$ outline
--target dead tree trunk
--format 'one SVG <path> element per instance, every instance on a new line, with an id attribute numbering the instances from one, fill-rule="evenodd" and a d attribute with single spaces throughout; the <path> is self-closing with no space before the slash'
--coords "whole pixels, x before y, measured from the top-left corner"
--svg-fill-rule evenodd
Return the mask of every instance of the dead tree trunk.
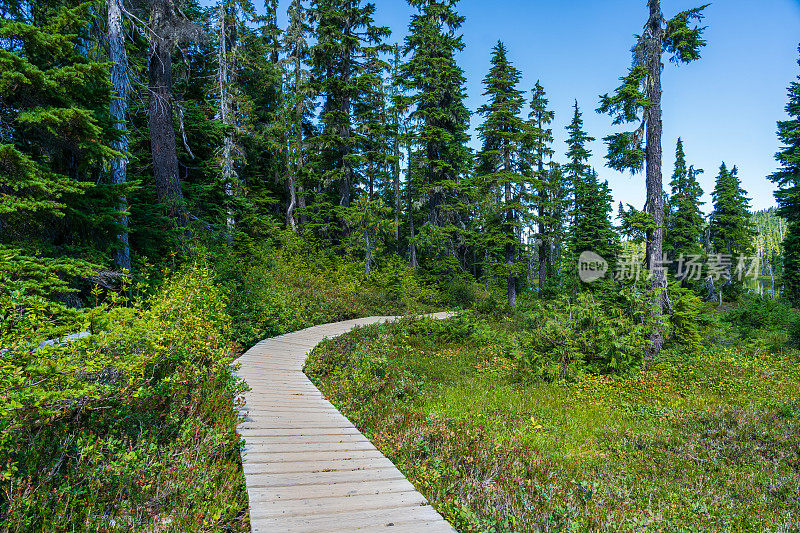
<path id="1" fill-rule="evenodd" d="M 229 54 L 228 46 L 227 15 L 225 5 L 223 4 L 219 7 L 218 65 L 218 80 L 220 96 L 220 115 L 222 123 L 227 129 L 234 126 L 231 114 L 231 98 L 229 89 L 231 57 L 235 57 L 236 49 L 236 31 L 231 32 L 233 43 Z M 224 139 L 221 157 L 221 177 L 227 201 L 226 212 L 226 224 L 228 244 L 232 244 L 232 236 L 235 229 L 235 222 L 234 199 L 238 188 L 236 182 L 236 172 L 234 164 L 234 137 L 232 131 L 227 131 Z"/>
<path id="2" fill-rule="evenodd" d="M 654 227 L 647 235 L 646 252 L 647 265 L 653 274 L 651 289 L 655 295 L 653 317 L 656 321 L 660 320 L 663 312 L 664 302 L 662 291 L 666 289 L 667 284 L 663 267 L 663 242 L 664 238 L 663 217 L 662 148 L 662 87 L 661 80 L 662 62 L 661 58 L 663 33 L 660 0 L 649 0 L 650 16 L 646 30 L 648 71 L 647 97 L 651 105 L 646 111 L 647 116 L 646 147 L 646 171 L 647 211 L 653 219 Z M 662 327 L 656 327 L 650 337 L 652 344 L 650 356 L 659 355 L 664 342 Z"/>
<path id="3" fill-rule="evenodd" d="M 108 20 L 109 58 L 111 65 L 110 74 L 113 91 L 109 111 L 112 120 L 119 133 L 119 138 L 112 142 L 112 148 L 122 154 L 111 162 L 110 169 L 113 183 L 117 185 L 125 184 L 127 180 L 127 158 L 128 144 L 127 125 L 126 121 L 129 80 L 127 71 L 128 67 L 128 61 L 122 15 L 123 9 L 121 0 L 109 0 L 107 16 Z M 115 255 L 115 263 L 119 268 L 130 271 L 131 267 L 130 247 L 128 230 L 129 224 L 127 212 L 128 207 L 126 197 L 123 193 L 119 198 L 119 209 L 122 214 L 119 221 L 124 230 L 117 236 L 120 245 Z"/>
<path id="4" fill-rule="evenodd" d="M 149 56 L 149 84 L 148 121 L 157 197 L 159 201 L 166 204 L 170 215 L 178 227 L 185 230 L 187 226 L 187 216 L 180 182 L 175 133 L 173 122 L 172 73 L 171 54 L 173 42 L 169 35 L 172 10 L 168 0 L 151 0 L 150 9 L 151 38 Z"/>

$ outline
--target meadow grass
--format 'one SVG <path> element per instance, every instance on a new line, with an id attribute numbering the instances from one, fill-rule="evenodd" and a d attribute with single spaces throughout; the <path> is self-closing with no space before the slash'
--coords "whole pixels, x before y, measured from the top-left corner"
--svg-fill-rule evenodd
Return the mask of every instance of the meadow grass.
<path id="1" fill-rule="evenodd" d="M 718 341 L 700 354 L 688 355 L 669 350 L 657 361 L 616 376 L 581 373 L 569 381 L 545 381 L 526 375 L 500 340 L 513 327 L 507 319 L 477 318 L 471 334 L 448 339 L 447 327 L 425 326 L 416 321 L 366 328 L 319 346 L 308 360 L 306 371 L 322 390 L 393 461 L 459 531 L 800 531 L 800 369 L 796 352 L 762 342 Z"/>

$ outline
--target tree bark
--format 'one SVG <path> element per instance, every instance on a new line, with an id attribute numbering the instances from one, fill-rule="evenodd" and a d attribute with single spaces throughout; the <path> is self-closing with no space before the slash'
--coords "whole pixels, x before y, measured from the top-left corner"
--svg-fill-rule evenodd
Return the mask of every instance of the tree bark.
<path id="1" fill-rule="evenodd" d="M 512 190 L 512 183 L 507 181 L 504 187 L 507 223 L 508 224 L 509 240 L 506 244 L 505 255 L 505 259 L 509 272 L 507 280 L 508 290 L 508 302 L 511 309 L 516 309 L 516 277 L 513 273 L 516 247 L 512 240 L 516 239 L 515 227 L 516 219 L 514 209 L 510 207 L 513 201 Z M 506 138 L 503 152 L 504 156 L 504 170 L 508 173 L 512 172 L 511 165 L 510 147 Z"/>
<path id="2" fill-rule="evenodd" d="M 661 82 L 662 62 L 662 43 L 663 33 L 660 0 L 649 0 L 650 16 L 648 23 L 648 53 L 649 68 L 647 96 L 651 106 L 647 111 L 646 152 L 646 181 L 648 213 L 652 216 L 655 227 L 647 236 L 646 251 L 646 258 L 648 266 L 653 275 L 651 287 L 655 297 L 653 316 L 654 320 L 660 320 L 663 312 L 664 300 L 662 292 L 667 284 L 663 270 L 663 242 L 664 238 L 663 217 L 662 148 L 662 86 Z M 660 354 L 664 341 L 662 327 L 656 327 L 650 337 L 652 344 L 650 357 Z"/>
<path id="3" fill-rule="evenodd" d="M 228 39 L 225 4 L 219 7 L 218 77 L 220 95 L 220 115 L 224 126 L 231 126 L 230 99 L 228 88 L 229 80 L 229 56 L 226 43 Z M 227 133 L 224 140 L 221 165 L 221 176 L 227 201 L 226 214 L 226 224 L 228 244 L 232 245 L 232 235 L 235 229 L 235 215 L 232 201 L 236 194 L 235 173 L 233 158 L 234 141 L 232 133 Z M 235 46 L 231 53 L 235 52 Z"/>
<path id="4" fill-rule="evenodd" d="M 113 90 L 109 113 L 119 134 L 119 138 L 112 142 L 111 147 L 123 155 L 111 161 L 110 169 L 113 183 L 119 185 L 125 184 L 127 180 L 127 163 L 128 139 L 126 118 L 129 81 L 127 72 L 128 63 L 122 15 L 122 0 L 109 0 L 108 13 L 109 59 L 111 63 L 110 73 Z M 119 221 L 124 231 L 118 235 L 119 247 L 115 255 L 115 263 L 120 269 L 131 270 L 131 263 L 129 237 L 128 229 L 129 223 L 127 212 L 128 207 L 126 197 L 123 193 L 119 199 L 119 209 L 122 214 Z"/>
<path id="5" fill-rule="evenodd" d="M 538 207 L 538 211 L 540 219 L 539 226 L 540 242 L 538 246 L 538 268 L 539 294 L 541 295 L 547 281 L 548 267 L 550 256 L 549 249 L 550 247 L 546 237 L 546 228 L 545 217 L 547 213 L 546 206 L 548 200 L 546 188 L 543 183 L 540 186 L 540 204 Z M 537 158 L 538 173 L 539 180 L 543 181 L 544 171 L 544 154 L 541 148 Z M 538 124 L 539 131 L 542 131 L 543 125 L 541 117 Z"/>
<path id="6" fill-rule="evenodd" d="M 411 142 L 408 142 L 407 151 L 408 159 L 406 179 L 406 192 L 410 231 L 409 246 L 409 264 L 411 268 L 416 269 L 418 265 L 415 241 L 414 212 L 413 214 L 413 202 L 411 190 L 412 154 L 412 146 Z"/>
<path id="7" fill-rule="evenodd" d="M 162 202 L 166 203 L 170 214 L 179 228 L 187 228 L 187 217 L 181 187 L 173 118 L 171 49 L 173 45 L 167 36 L 169 24 L 169 0 L 151 0 L 150 7 L 151 38 L 149 57 L 149 84 L 148 121 L 157 197 Z"/>

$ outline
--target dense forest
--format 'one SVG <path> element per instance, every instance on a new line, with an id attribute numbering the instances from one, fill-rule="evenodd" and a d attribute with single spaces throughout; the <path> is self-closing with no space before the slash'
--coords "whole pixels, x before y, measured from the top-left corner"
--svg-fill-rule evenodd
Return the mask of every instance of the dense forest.
<path id="1" fill-rule="evenodd" d="M 772 412 L 787 426 L 763 431 L 776 455 L 740 469 L 759 473 L 763 491 L 745 498 L 772 498 L 772 510 L 743 506 L 735 514 L 753 514 L 751 529 L 707 509 L 681 521 L 718 530 L 776 530 L 798 524 L 797 423 L 797 399 L 800 325 L 792 308 L 800 305 L 800 83 L 789 86 L 788 120 L 778 123 L 776 208 L 753 213 L 735 161 L 700 170 L 689 159 L 682 139 L 663 139 L 662 77 L 673 75 L 675 65 L 703 61 L 705 6 L 665 15 L 660 0 L 651 0 L 619 87 L 597 87 L 598 101 L 574 104 L 570 117 L 555 116 L 544 85 L 521 86 L 522 73 L 503 41 L 494 46 L 483 77 L 483 106 L 469 110 L 459 52 L 464 49 L 458 0 L 407 0 L 414 11 L 403 41 L 375 22 L 376 5 L 363 0 L 291 0 L 283 28 L 276 1 L 224 0 L 210 7 L 188 0 L 82 2 L 77 0 L 0 0 L 0 488 L 0 528 L 11 531 L 135 530 L 242 531 L 249 528 L 234 405 L 246 385 L 232 376 L 229 365 L 244 349 L 267 337 L 334 320 L 381 314 L 408 315 L 445 308 L 464 311 L 451 326 L 411 320 L 365 333 L 364 346 L 409 342 L 431 352 L 444 342 L 471 370 L 495 363 L 512 387 L 539 387 L 636 381 L 637 393 L 613 389 L 613 405 L 632 418 L 698 425 L 673 410 L 713 411 L 721 404 L 760 410 L 754 433 Z M 456 487 L 460 466 L 432 480 L 402 447 L 392 456 L 443 515 L 462 531 L 604 530 L 627 510 L 599 511 L 577 469 L 553 476 L 574 481 L 561 503 L 542 504 L 543 486 L 520 483 L 510 508 L 491 504 L 492 496 Z M 720 350 L 735 350 L 730 360 L 776 381 L 753 397 L 738 380 L 727 390 L 670 389 L 674 403 L 645 409 L 636 400 L 654 370 L 684 380 L 677 369 L 697 368 L 707 381 L 721 362 Z M 361 395 L 357 364 L 324 352 L 310 363 L 310 375 L 354 411 L 372 435 L 400 405 Z M 646 183 L 640 206 L 614 204 L 610 183 L 589 163 L 594 136 L 605 139 L 607 165 Z M 444 464 L 483 438 L 459 426 L 445 450 Z M 533 441 L 511 439 L 510 453 L 530 456 L 543 426 L 524 413 Z M 413 380 L 425 363 L 382 370 L 381 379 Z M 441 376 L 462 374 L 449 363 L 418 383 L 420 399 Z M 586 131 L 586 111 L 607 115 L 609 133 Z M 567 152 L 555 151 L 554 128 L 567 132 Z M 698 178 L 705 171 L 716 175 L 714 191 L 703 191 Z M 529 465 L 507 479 L 548 476 Z M 490 468 L 491 454 L 478 449 L 473 467 Z M 675 168 L 663 168 L 663 150 L 675 150 Z M 779 482 L 765 473 L 780 455 Z M 82 331 L 91 335 L 72 344 L 59 339 Z M 470 149 L 470 124 L 475 125 L 480 149 Z M 493 432 L 470 414 L 463 424 Z M 331 375 L 325 356 L 346 365 Z M 403 426 L 395 438 L 421 439 Z M 617 434 L 609 446 L 625 446 Z"/>

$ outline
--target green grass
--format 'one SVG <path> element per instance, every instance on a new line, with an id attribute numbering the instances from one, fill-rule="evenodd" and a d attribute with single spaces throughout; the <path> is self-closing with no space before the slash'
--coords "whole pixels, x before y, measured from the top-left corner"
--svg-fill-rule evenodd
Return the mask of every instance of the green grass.
<path id="1" fill-rule="evenodd" d="M 449 327 L 413 322 L 365 328 L 319 346 L 311 356 L 305 370 L 323 391 L 386 454 L 460 531 L 800 531 L 800 362 L 795 351 L 769 349 L 770 343 L 751 342 L 746 347 L 724 333 L 710 350 L 692 357 L 669 351 L 656 363 L 616 377 L 579 373 L 573 381 L 547 382 L 533 379 L 520 370 L 503 338 L 515 326 L 506 319 L 478 319 L 466 329 L 462 320 Z"/>

